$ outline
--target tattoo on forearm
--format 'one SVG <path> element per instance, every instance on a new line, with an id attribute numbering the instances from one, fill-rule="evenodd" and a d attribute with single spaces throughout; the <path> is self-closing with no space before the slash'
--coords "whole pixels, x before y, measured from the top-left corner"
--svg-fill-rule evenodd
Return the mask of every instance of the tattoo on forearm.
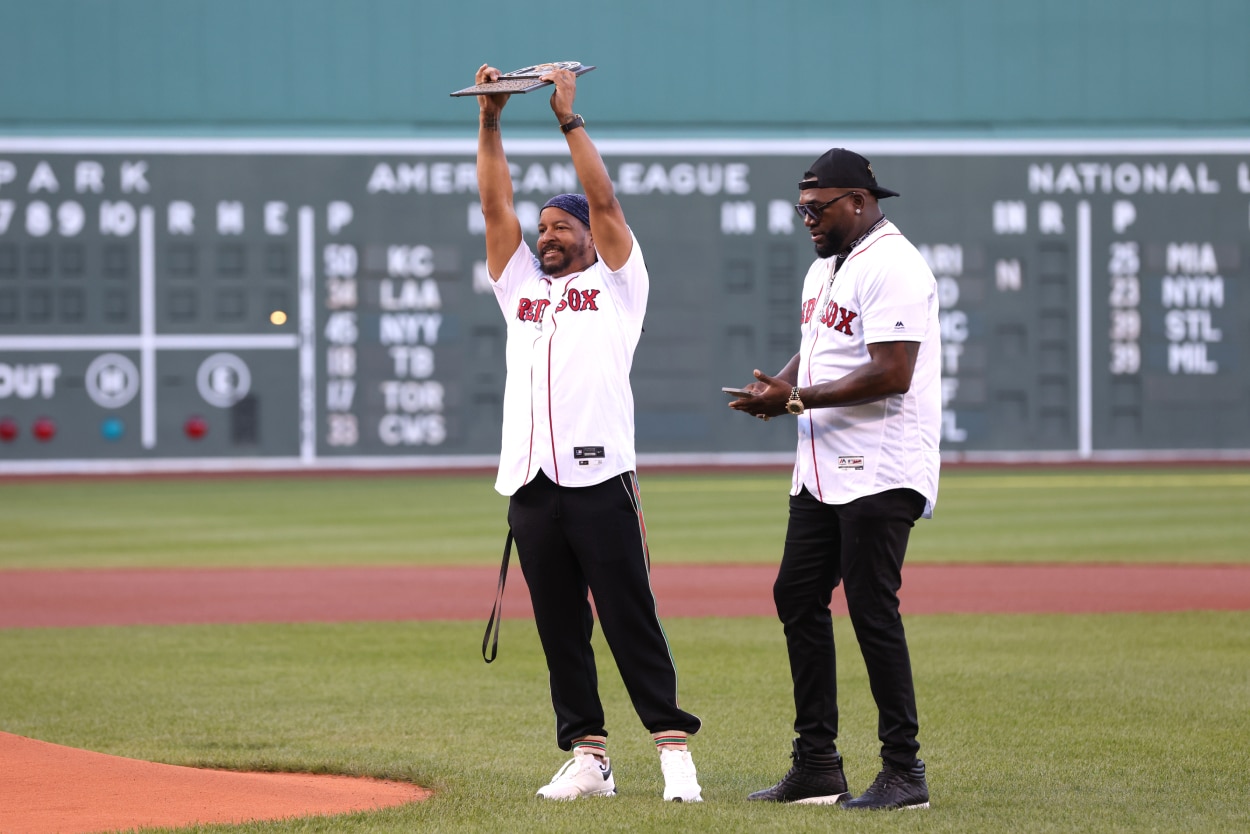
<path id="1" fill-rule="evenodd" d="M 499 131 L 499 120 L 498 115 L 488 114 L 483 116 L 481 125 L 484 130 L 491 131 Z"/>

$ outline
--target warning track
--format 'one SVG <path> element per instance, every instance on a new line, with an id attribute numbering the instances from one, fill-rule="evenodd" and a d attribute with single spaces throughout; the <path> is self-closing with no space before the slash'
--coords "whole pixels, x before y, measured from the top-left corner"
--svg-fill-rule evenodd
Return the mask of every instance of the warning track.
<path id="1" fill-rule="evenodd" d="M 0 572 L 0 628 L 235 623 L 461 620 L 487 619 L 495 593 L 499 571 L 491 567 L 380 567 L 370 568 L 79 570 Z M 1250 565 L 1144 565 L 1140 564 L 942 565 L 920 564 L 905 567 L 901 597 L 904 614 L 1171 612 L 1197 610 L 1250 610 Z M 653 565 L 652 580 L 662 617 L 774 616 L 771 592 L 775 565 Z M 503 604 L 506 619 L 533 616 L 520 570 L 512 567 Z M 846 613 L 841 595 L 835 593 L 835 613 Z"/>

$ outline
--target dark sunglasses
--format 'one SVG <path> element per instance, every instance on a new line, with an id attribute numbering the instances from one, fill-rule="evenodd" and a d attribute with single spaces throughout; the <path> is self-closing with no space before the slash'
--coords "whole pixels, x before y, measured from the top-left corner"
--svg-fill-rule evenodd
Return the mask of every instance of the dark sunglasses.
<path id="1" fill-rule="evenodd" d="M 814 222 L 819 223 L 823 214 L 824 210 L 840 200 L 858 192 L 851 191 L 822 204 L 808 204 L 800 203 L 793 205 L 799 217 L 805 220 L 809 218 Z"/>

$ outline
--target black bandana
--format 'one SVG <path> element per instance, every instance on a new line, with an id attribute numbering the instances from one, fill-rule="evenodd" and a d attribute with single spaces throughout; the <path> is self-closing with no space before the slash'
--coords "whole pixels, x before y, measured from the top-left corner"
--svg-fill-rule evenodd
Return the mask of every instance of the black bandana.
<path id="1" fill-rule="evenodd" d="M 565 193 L 553 197 L 546 202 L 542 208 L 555 207 L 562 210 L 575 217 L 589 228 L 589 205 L 586 197 L 580 194 L 572 193 Z"/>

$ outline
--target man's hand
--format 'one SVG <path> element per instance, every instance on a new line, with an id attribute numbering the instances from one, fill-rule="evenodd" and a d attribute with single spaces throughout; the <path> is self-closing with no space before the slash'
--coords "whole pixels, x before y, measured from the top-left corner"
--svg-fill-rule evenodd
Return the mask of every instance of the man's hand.
<path id="1" fill-rule="evenodd" d="M 551 107 L 561 126 L 574 116 L 574 101 L 576 93 L 576 75 L 570 70 L 558 68 L 541 76 L 539 80 L 552 82 L 555 86 L 555 90 L 552 94 L 550 101 Z"/>
<path id="2" fill-rule="evenodd" d="M 772 417 L 786 413 L 785 405 L 789 398 L 793 385 L 784 379 L 771 377 L 756 368 L 754 375 L 757 381 L 745 386 L 754 396 L 736 399 L 729 403 L 729 407 L 766 420 Z"/>
<path id="3" fill-rule="evenodd" d="M 477 96 L 478 101 L 481 112 L 497 118 L 509 99 L 511 94 L 500 93 L 488 95 L 481 95 Z M 475 74 L 475 84 L 482 84 L 498 80 L 502 73 L 498 69 L 487 64 L 483 64 Z"/>

